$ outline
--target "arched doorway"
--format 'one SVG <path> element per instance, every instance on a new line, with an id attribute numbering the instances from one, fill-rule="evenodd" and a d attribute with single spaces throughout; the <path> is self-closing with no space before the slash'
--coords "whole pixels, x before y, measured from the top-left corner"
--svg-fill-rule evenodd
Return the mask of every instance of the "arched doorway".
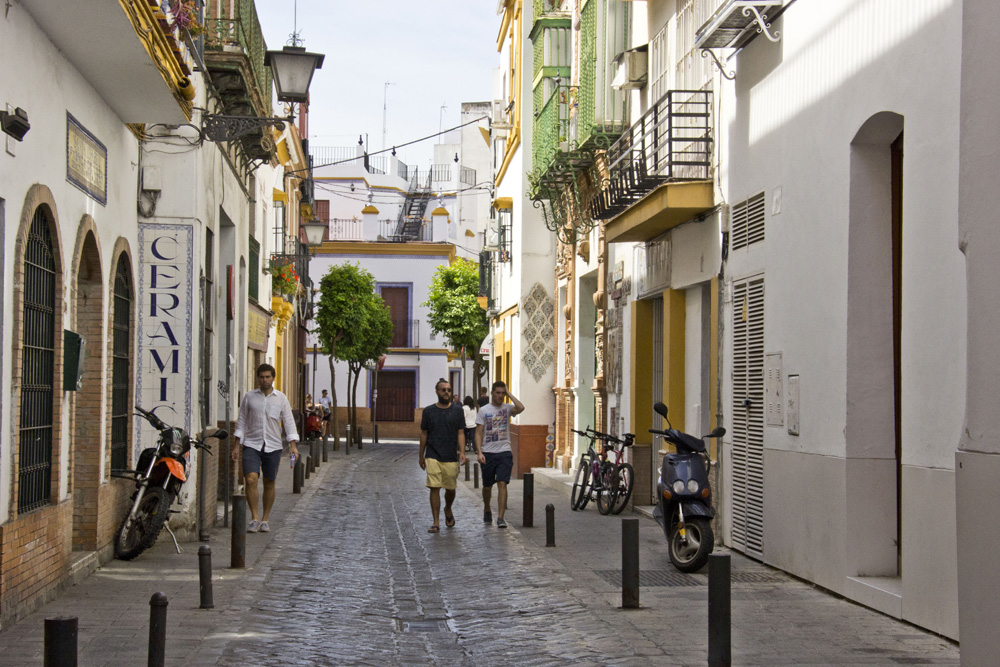
<path id="1" fill-rule="evenodd" d="M 104 289 L 100 254 L 93 229 L 93 221 L 87 218 L 82 226 L 83 239 L 78 248 L 73 310 L 75 314 L 76 330 L 83 338 L 85 351 L 81 389 L 72 393 L 72 465 L 71 490 L 73 497 L 73 551 L 93 551 L 97 549 L 97 519 L 99 503 L 100 459 L 105 430 L 101 420 L 103 376 L 103 351 Z"/>
<path id="2" fill-rule="evenodd" d="M 898 577 L 901 573 L 901 483 L 902 461 L 901 391 L 903 376 L 901 360 L 902 300 L 903 176 L 903 116 L 883 111 L 866 120 L 850 145 L 850 190 L 848 268 L 846 468 L 848 516 L 865 517 L 852 525 L 852 547 L 848 550 L 850 574 L 865 577 Z"/>

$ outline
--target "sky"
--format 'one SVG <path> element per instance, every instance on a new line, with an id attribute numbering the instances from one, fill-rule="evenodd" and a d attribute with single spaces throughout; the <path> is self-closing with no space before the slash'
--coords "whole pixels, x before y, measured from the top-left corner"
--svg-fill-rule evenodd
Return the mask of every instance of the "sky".
<path id="1" fill-rule="evenodd" d="M 362 2 L 342 0 L 256 0 L 256 7 L 268 49 L 279 49 L 287 44 L 296 24 L 293 18 L 296 12 L 299 37 L 307 51 L 326 54 L 322 69 L 316 71 L 310 89 L 310 143 L 314 146 L 356 146 L 359 135 L 366 135 L 369 152 L 382 150 L 383 102 L 385 98 L 387 148 L 459 125 L 461 103 L 492 100 L 492 70 L 500 64 L 495 41 L 501 22 L 496 13 L 497 0 L 373 0 Z M 430 164 L 434 139 L 398 150 L 398 156 L 407 164 L 424 167 Z"/>

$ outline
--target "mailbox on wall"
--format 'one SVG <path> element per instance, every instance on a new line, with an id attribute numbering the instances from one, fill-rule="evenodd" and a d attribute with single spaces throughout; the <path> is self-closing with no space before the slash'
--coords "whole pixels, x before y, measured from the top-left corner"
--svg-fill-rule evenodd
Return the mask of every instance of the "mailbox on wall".
<path id="1" fill-rule="evenodd" d="M 85 338 L 78 333 L 64 329 L 64 391 L 78 391 L 82 386 L 82 381 L 85 353 Z"/>

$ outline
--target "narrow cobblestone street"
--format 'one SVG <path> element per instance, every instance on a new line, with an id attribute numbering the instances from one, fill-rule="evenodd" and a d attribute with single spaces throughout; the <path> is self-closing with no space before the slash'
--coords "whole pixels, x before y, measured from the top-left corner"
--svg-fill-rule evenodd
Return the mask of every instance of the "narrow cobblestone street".
<path id="1" fill-rule="evenodd" d="M 335 453 L 307 483 L 303 496 L 291 495 L 287 460 L 281 469 L 272 533 L 247 535 L 247 570 L 229 570 L 229 532 L 219 527 L 213 534 L 215 610 L 198 609 L 197 547 L 190 543 L 179 556 L 166 538 L 134 562 L 113 561 L 0 635 L 0 665 L 41 665 L 44 618 L 68 614 L 80 617 L 80 664 L 121 667 L 145 664 L 149 595 L 163 590 L 169 598 L 167 665 L 638 665 L 693 666 L 707 663 L 707 574 L 681 575 L 669 564 L 660 527 L 646 517 L 640 520 L 641 610 L 620 610 L 621 518 L 600 516 L 593 507 L 571 513 L 567 494 L 535 483 L 534 528 L 522 528 L 522 482 L 512 482 L 506 531 L 483 523 L 479 491 L 460 477 L 454 526 L 429 535 L 430 513 L 414 443 L 395 442 Z M 958 665 L 957 645 L 832 595 L 733 553 L 733 665 Z M 545 504 L 556 505 L 556 548 L 545 548 Z"/>

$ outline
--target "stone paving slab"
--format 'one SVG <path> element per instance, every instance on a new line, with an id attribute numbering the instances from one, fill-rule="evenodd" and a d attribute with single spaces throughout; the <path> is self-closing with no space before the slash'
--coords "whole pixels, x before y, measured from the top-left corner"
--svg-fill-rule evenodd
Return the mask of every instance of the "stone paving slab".
<path id="1" fill-rule="evenodd" d="M 41 664 L 42 618 L 74 611 L 81 619 L 81 665 L 134 665 L 144 663 L 149 594 L 164 589 L 171 601 L 168 617 L 168 665 L 704 665 L 707 661 L 707 589 L 705 574 L 681 575 L 668 562 L 662 531 L 654 521 L 640 518 L 640 565 L 645 581 L 639 610 L 623 610 L 614 574 L 621 568 L 621 522 L 631 516 L 603 517 L 591 506 L 582 512 L 569 511 L 569 491 L 535 483 L 534 528 L 523 527 L 522 483 L 512 481 L 506 531 L 483 523 L 480 490 L 460 480 L 455 510 L 457 525 L 429 535 L 430 512 L 414 442 L 385 442 L 334 456 L 307 484 L 305 495 L 293 498 L 280 481 L 273 533 L 248 537 L 248 570 L 228 571 L 228 534 L 215 531 L 212 543 L 216 567 L 215 610 L 198 610 L 197 544 L 179 557 L 162 541 L 133 563 L 111 563 L 21 623 L 0 633 L 0 661 L 16 657 L 14 664 Z M 951 642 L 831 595 L 734 553 L 733 611 L 733 665 L 959 665 L 958 648 Z M 545 504 L 556 507 L 556 548 L 545 548 Z M 695 585 L 668 585 L 679 577 L 693 579 Z"/>

